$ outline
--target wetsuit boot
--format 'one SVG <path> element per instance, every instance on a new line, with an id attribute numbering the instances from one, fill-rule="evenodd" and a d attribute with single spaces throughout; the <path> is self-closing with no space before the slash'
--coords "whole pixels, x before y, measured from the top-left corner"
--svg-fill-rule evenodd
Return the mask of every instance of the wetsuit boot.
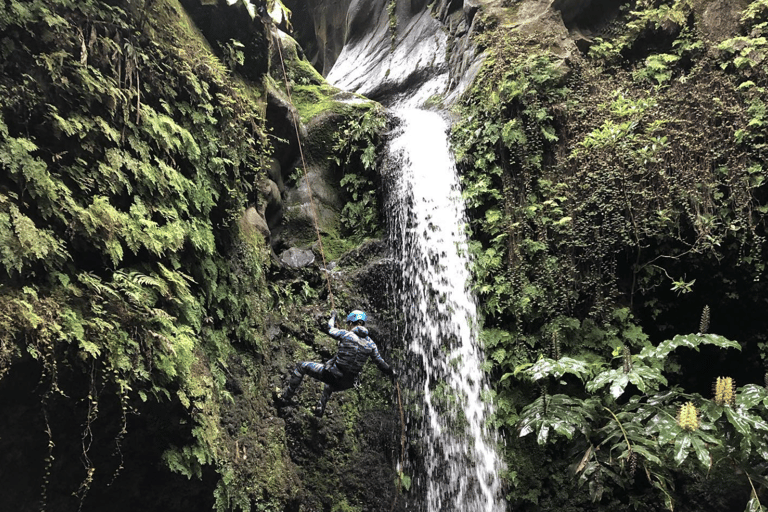
<path id="1" fill-rule="evenodd" d="M 280 407 L 290 404 L 293 397 L 299 389 L 303 379 L 303 375 L 295 369 L 289 378 L 286 386 L 275 398 L 275 400 Z"/>
<path id="2" fill-rule="evenodd" d="M 332 393 L 331 387 L 329 385 L 325 385 L 319 401 L 314 411 L 315 416 L 319 418 L 323 416 L 327 403 Z"/>

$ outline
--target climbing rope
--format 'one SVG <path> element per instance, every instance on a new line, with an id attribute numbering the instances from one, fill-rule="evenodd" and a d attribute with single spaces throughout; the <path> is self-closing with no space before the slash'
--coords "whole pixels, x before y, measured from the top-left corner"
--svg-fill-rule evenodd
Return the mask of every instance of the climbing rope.
<path id="1" fill-rule="evenodd" d="M 400 451 L 399 472 L 397 482 L 397 492 L 395 495 L 390 511 L 393 512 L 396 504 L 398 496 L 401 492 L 403 469 L 404 471 L 405 449 L 406 435 L 405 430 L 404 413 L 402 405 L 399 381 L 396 381 L 396 387 L 401 429 L 400 444 Z"/>
<path id="2" fill-rule="evenodd" d="M 400 465 L 401 471 L 403 470 L 405 453 L 405 444 L 406 438 L 404 418 L 404 413 L 401 400 L 401 393 L 400 388 L 399 381 L 396 381 L 396 386 L 400 419 L 401 429 L 401 442 Z"/>
<path id="3" fill-rule="evenodd" d="M 302 147 L 302 142 L 299 130 L 299 125 L 300 121 L 297 117 L 290 90 L 280 42 L 274 44 L 273 36 L 271 30 L 269 30 L 270 40 L 278 50 L 285 87 L 291 109 L 302 166 L 308 193 L 312 218 L 319 245 L 319 249 L 325 273 L 328 292 L 331 304 L 331 309 L 335 311 L 335 307 L 330 278 L 330 272 L 326 267 L 326 261 L 321 236 L 317 219 L 317 215 L 312 192 L 305 159 Z"/>
<path id="4" fill-rule="evenodd" d="M 312 193 L 299 130 L 299 121 L 296 116 L 296 109 L 293 103 L 280 43 L 274 45 L 277 47 L 282 69 L 285 87 L 291 109 L 299 150 L 304 176 L 306 181 L 313 221 L 319 245 L 319 249 L 326 277 L 327 286 L 332 309 L 335 309 L 334 301 L 330 279 L 330 273 L 326 268 L 326 262 Z M 400 474 L 398 480 L 398 492 L 399 494 L 402 478 L 402 472 L 404 467 L 406 434 L 405 430 L 404 413 L 401 398 L 401 393 L 399 381 L 396 381 L 396 387 L 401 429 L 400 444 Z M 393 511 L 398 498 L 396 494 L 392 506 Z M 270 40 L 274 44 L 272 32 L 270 29 Z"/>

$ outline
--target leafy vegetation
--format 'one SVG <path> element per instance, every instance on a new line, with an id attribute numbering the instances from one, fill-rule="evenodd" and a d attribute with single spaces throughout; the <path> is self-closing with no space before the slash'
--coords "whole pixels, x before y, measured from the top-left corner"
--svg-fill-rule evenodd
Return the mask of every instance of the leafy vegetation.
<path id="1" fill-rule="evenodd" d="M 680 348 L 698 349 L 703 344 L 740 349 L 739 344 L 713 334 L 693 334 L 675 337 L 656 346 L 646 345 L 638 354 L 632 355 L 626 347 L 618 346 L 613 352 L 616 368 L 603 358 L 589 362 L 572 358 L 553 359 L 545 358 L 519 366 L 514 376 L 543 385 L 541 396 L 522 409 L 516 425 L 520 436 L 535 434 L 538 444 L 565 442 L 571 445 L 570 453 L 578 453 L 574 471 L 581 485 L 586 484 L 593 501 L 599 501 L 608 488 L 630 485 L 643 474 L 657 490 L 668 508 L 674 509 L 674 470 L 686 464 L 691 470 L 707 474 L 718 464 L 739 468 L 754 490 L 754 483 L 766 482 L 766 468 L 762 462 L 768 453 L 765 434 L 768 429 L 768 394 L 763 387 L 749 384 L 736 390 L 731 378 L 718 378 L 714 400 L 686 392 L 677 386 L 667 387 L 669 383 L 663 374 L 670 352 Z M 557 383 L 567 374 L 574 375 L 584 386 L 581 392 L 555 393 L 549 390 L 566 387 Z M 757 494 L 753 492 L 750 501 L 757 510 L 761 505 Z M 600 393 L 607 385 L 610 393 Z"/>
<path id="2" fill-rule="evenodd" d="M 700 34 L 700 13 L 692 1 L 637 2 L 619 13 L 623 28 L 595 39 L 586 53 L 563 62 L 548 49 L 560 43 L 500 27 L 476 38 L 489 55 L 470 93 L 462 101 L 452 136 L 469 211 L 476 290 L 485 320 L 483 338 L 495 387 L 496 425 L 512 435 L 507 447 L 511 503 L 517 507 L 612 509 L 707 509 L 691 490 L 697 488 L 731 506 L 759 510 L 764 474 L 752 439 L 761 438 L 765 412 L 763 402 L 742 397 L 743 408 L 708 404 L 703 393 L 721 370 L 707 366 L 703 374 L 694 369 L 706 360 L 687 350 L 682 356 L 651 354 L 679 343 L 710 344 L 726 338 L 671 336 L 691 330 L 693 319 L 709 303 L 713 329 L 741 342 L 743 357 L 729 351 L 717 359 L 730 368 L 739 367 L 745 380 L 734 396 L 747 397 L 760 392 L 766 359 L 765 325 L 751 300 L 764 296 L 765 194 L 763 88 L 767 80 L 762 55 L 766 13 L 764 2 L 753 2 L 742 13 L 740 35 L 714 43 Z M 685 401 L 700 411 L 697 428 L 682 429 L 673 418 Z M 737 483 L 724 467 L 743 466 L 750 476 Z M 611 367 L 605 355 L 614 350 L 621 367 Z M 712 347 L 701 350 L 712 358 Z"/>
<path id="3" fill-rule="evenodd" d="M 377 160 L 383 142 L 382 135 L 387 121 L 382 111 L 374 108 L 366 111 L 357 117 L 348 118 L 335 133 L 334 160 L 336 165 L 344 169 L 344 175 L 340 181 L 340 185 L 347 193 L 350 199 L 345 205 L 341 213 L 341 224 L 346 234 L 351 237 L 352 241 L 358 243 L 368 237 L 374 237 L 379 233 L 381 219 L 378 197 L 378 176 L 376 172 Z"/>
<path id="4" fill-rule="evenodd" d="M 131 432 L 132 416 L 146 401 L 180 405 L 190 422 L 190 439 L 166 451 L 168 467 L 187 476 L 201 477 L 203 465 L 215 467 L 221 476 L 218 497 L 245 510 L 250 507 L 246 488 L 231 487 L 236 476 L 219 422 L 229 394 L 225 386 L 233 341 L 258 353 L 265 349 L 260 331 L 268 305 L 264 273 L 267 252 L 260 234 L 239 224 L 243 208 L 256 198 L 250 186 L 262 176 L 261 162 L 268 153 L 258 93 L 233 78 L 199 38 L 180 6 L 174 1 L 97 2 L 64 0 L 6 2 L 0 17 L 0 241 L 0 347 L 0 377 L 13 373 L 16 362 L 34 360 L 42 369 L 40 406 L 51 441 L 59 435 L 45 412 L 57 402 L 87 400 L 91 405 L 83 419 L 82 483 L 76 496 L 83 502 L 90 486 L 110 483 L 88 456 L 91 445 L 99 443 L 99 397 L 117 396 L 121 404 L 117 442 Z M 73 371 L 90 381 L 84 391 Z M 271 491 L 284 497 L 286 490 L 272 486 Z M 237 61 L 237 44 L 231 46 Z"/>

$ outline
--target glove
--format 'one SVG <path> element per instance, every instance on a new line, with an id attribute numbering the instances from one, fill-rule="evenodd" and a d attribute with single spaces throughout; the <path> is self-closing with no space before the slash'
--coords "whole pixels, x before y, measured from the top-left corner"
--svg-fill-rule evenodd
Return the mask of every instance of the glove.
<path id="1" fill-rule="evenodd" d="M 335 326 L 335 322 L 337 314 L 335 310 L 333 311 L 332 311 L 330 319 L 328 321 L 327 325 L 329 330 L 334 328 Z"/>
<path id="2" fill-rule="evenodd" d="M 390 368 L 390 377 L 392 380 L 396 380 L 398 376 L 396 370 L 395 372 L 394 368 Z"/>

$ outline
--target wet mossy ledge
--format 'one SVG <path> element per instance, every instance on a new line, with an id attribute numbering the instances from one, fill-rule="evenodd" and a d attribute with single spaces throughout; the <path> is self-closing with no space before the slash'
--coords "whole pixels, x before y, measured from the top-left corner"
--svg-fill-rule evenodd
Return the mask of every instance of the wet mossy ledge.
<path id="1" fill-rule="evenodd" d="M 299 406 L 279 415 L 270 397 L 296 359 L 322 360 L 331 349 L 316 322 L 330 310 L 324 276 L 317 266 L 289 272 L 274 263 L 264 230 L 242 220 L 248 206 L 263 215 L 279 141 L 267 116 L 269 97 L 283 87 L 274 70 L 273 25 L 257 17 L 242 21 L 243 4 L 199 2 L 200 9 L 217 9 L 202 28 L 177 0 L 87 1 L 10 0 L 0 14 L 0 267 L 0 401 L 6 420 L 0 427 L 0 465 L 4 481 L 2 508 L 21 510 L 374 510 L 382 496 L 394 503 L 396 487 L 392 460 L 391 389 L 379 376 L 366 374 L 363 386 L 332 403 L 333 416 L 317 423 L 303 406 L 319 390 L 307 385 Z M 338 94 L 296 55 L 285 62 L 302 124 L 330 118 L 326 128 L 310 131 L 310 162 L 332 159 L 339 193 L 375 199 L 373 167 L 382 127 L 381 111 L 375 104 Z M 342 203 L 336 218 L 324 230 L 343 245 L 328 243 L 333 259 L 379 230 L 375 203 L 372 219 L 344 214 Z M 337 283 L 339 308 L 368 307 L 376 315 L 375 301 L 354 287 Z M 217 39 L 215 23 L 228 18 L 248 34 L 247 43 Z M 362 124 L 366 129 L 342 144 L 338 132 Z M 338 184 L 349 173 L 361 177 L 352 185 Z M 341 283 L 358 278 L 336 273 Z"/>
<path id="2" fill-rule="evenodd" d="M 311 247 L 319 254 L 318 229 L 329 259 L 336 259 L 366 239 L 381 236 L 379 204 L 380 183 L 377 166 L 384 141 L 383 136 L 389 121 L 381 104 L 358 95 L 349 93 L 332 86 L 310 65 L 297 42 L 289 35 L 273 29 L 272 39 L 276 44 L 272 51 L 270 72 L 265 81 L 269 99 L 271 119 L 289 129 L 280 133 L 276 153 L 280 155 L 281 177 L 286 186 L 283 217 L 273 230 L 276 239 L 272 244 L 278 252 L 292 246 Z M 301 152 L 296 141 L 300 138 L 302 142 Z"/>

